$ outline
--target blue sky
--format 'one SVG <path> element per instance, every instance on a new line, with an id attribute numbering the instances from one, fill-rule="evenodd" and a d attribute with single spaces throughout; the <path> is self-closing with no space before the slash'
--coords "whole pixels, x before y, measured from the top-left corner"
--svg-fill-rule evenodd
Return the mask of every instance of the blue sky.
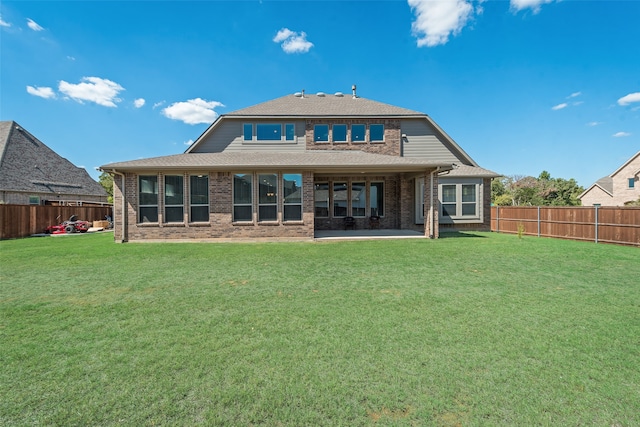
<path id="1" fill-rule="evenodd" d="M 0 120 L 15 120 L 54 150 L 97 178 L 95 167 L 111 162 L 182 153 L 218 115 L 300 91 L 349 92 L 356 83 L 359 96 L 427 113 L 482 166 L 505 175 L 537 175 L 545 169 L 554 177 L 574 178 L 585 187 L 616 169 L 640 149 L 640 1 L 527 0 L 481 1 L 469 0 L 417 1 L 120 1 L 3 1 L 0 5 Z"/>

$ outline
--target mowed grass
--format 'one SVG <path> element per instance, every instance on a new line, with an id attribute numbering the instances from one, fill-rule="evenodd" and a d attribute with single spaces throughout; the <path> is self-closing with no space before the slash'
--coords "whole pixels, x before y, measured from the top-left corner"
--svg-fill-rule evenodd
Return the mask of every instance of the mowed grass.
<path id="1" fill-rule="evenodd" d="M 434 240 L 397 240 L 317 243 L 189 244 L 114 244 L 111 234 L 24 239 L 0 242 L 0 425 L 95 426 L 257 425 L 278 426 L 464 426 L 559 425 L 640 426 L 640 253 L 638 248 L 486 233 L 476 233 Z"/>

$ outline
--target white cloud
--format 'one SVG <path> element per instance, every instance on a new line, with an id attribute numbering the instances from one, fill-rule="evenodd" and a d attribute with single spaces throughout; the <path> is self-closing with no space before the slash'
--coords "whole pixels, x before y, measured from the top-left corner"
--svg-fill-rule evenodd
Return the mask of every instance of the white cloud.
<path id="1" fill-rule="evenodd" d="M 191 139 L 189 140 L 184 142 L 184 145 L 189 146 L 190 146 L 195 142 Z"/>
<path id="2" fill-rule="evenodd" d="M 416 15 L 416 19 L 412 24 L 413 35 L 418 38 L 417 43 L 418 47 L 426 46 L 429 47 L 446 44 L 450 35 L 457 35 L 467 23 L 473 14 L 473 7 L 470 1 L 464 0 L 436 1 L 422 0 L 408 0 L 408 3 Z M 478 13 L 482 12 L 482 8 L 478 8 Z"/>
<path id="3" fill-rule="evenodd" d="M 587 126 L 593 127 L 598 126 L 602 124 L 603 124 L 603 122 L 593 121 L 588 123 L 587 122 Z"/>
<path id="4" fill-rule="evenodd" d="M 626 137 L 631 136 L 631 133 L 621 131 L 614 134 L 612 136 L 617 138 L 622 137 Z"/>
<path id="5" fill-rule="evenodd" d="M 275 37 L 273 39 L 274 42 L 279 43 L 285 40 L 290 37 L 295 36 L 293 35 L 297 34 L 287 28 L 281 28 L 283 29 L 279 30 Z"/>
<path id="6" fill-rule="evenodd" d="M 621 106 L 625 106 L 635 102 L 640 102 L 640 92 L 634 92 L 636 93 L 631 93 L 619 99 L 618 99 L 617 103 Z"/>
<path id="7" fill-rule="evenodd" d="M 122 100 L 116 96 L 125 89 L 120 85 L 110 80 L 96 77 L 82 77 L 82 83 L 76 84 L 69 83 L 65 81 L 60 81 L 58 90 L 79 103 L 86 101 L 95 102 L 96 104 L 108 107 L 116 107 L 116 103 Z"/>
<path id="8" fill-rule="evenodd" d="M 160 101 L 153 104 L 152 109 L 155 109 L 165 104 L 167 102 L 163 100 L 164 101 Z"/>
<path id="9" fill-rule="evenodd" d="M 566 98 L 569 99 L 574 98 L 579 96 L 583 94 L 580 92 L 575 92 L 571 94 Z"/>
<path id="10" fill-rule="evenodd" d="M 136 108 L 140 108 L 144 106 L 146 102 L 145 99 L 141 98 L 139 98 L 134 100 L 134 105 Z"/>
<path id="11" fill-rule="evenodd" d="M 42 87 L 26 86 L 26 89 L 29 94 L 43 98 L 47 99 L 54 98 L 55 98 L 55 94 L 52 88 L 48 87 Z"/>
<path id="12" fill-rule="evenodd" d="M 307 35 L 305 32 L 294 32 L 287 28 L 281 28 L 273 39 L 276 44 L 282 42 L 281 46 L 284 52 L 289 53 L 306 53 L 315 45 L 306 39 Z"/>
<path id="13" fill-rule="evenodd" d="M 27 23 L 28 27 L 34 31 L 38 32 L 43 30 L 45 29 L 31 19 L 29 18 L 27 18 Z"/>
<path id="14" fill-rule="evenodd" d="M 552 107 L 552 110 L 560 110 L 565 108 L 569 105 L 566 103 L 563 103 L 556 105 Z"/>
<path id="15" fill-rule="evenodd" d="M 539 12 L 542 4 L 550 3 L 555 0 L 510 0 L 511 8 L 513 10 L 516 12 L 528 8 L 532 9 L 534 14 Z"/>
<path id="16" fill-rule="evenodd" d="M 0 26 L 5 27 L 11 27 L 11 23 L 4 21 L 0 15 Z"/>
<path id="17" fill-rule="evenodd" d="M 213 110 L 217 107 L 224 107 L 222 103 L 215 101 L 207 101 L 200 98 L 196 98 L 182 102 L 176 102 L 167 107 L 162 110 L 163 115 L 171 119 L 183 121 L 184 123 L 193 125 L 203 123 L 212 123 L 218 117 L 218 113 Z"/>

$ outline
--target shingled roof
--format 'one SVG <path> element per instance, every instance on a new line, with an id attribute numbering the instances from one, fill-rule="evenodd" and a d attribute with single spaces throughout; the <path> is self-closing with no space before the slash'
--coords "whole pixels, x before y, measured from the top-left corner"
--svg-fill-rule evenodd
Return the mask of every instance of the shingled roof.
<path id="1" fill-rule="evenodd" d="M 0 191 L 15 192 L 46 193 L 67 195 L 82 196 L 104 197 L 106 202 L 107 194 L 103 187 L 97 182 L 91 178 L 85 169 L 77 167 L 66 159 L 60 156 L 14 121 L 1 121 L 0 126 Z"/>
<path id="2" fill-rule="evenodd" d="M 164 170 L 171 169 L 180 170 L 184 169 L 199 170 L 236 170 L 262 168 L 297 169 L 304 168 L 315 171 L 330 170 L 343 170 L 347 172 L 372 170 L 379 171 L 385 170 L 402 171 L 419 171 L 433 167 L 450 165 L 450 163 L 434 162 L 427 159 L 402 157 L 368 153 L 354 150 L 340 151 L 311 150 L 300 152 L 284 153 L 250 151 L 246 152 L 192 153 L 173 155 L 113 163 L 101 166 L 102 170 L 108 171 L 113 170 Z"/>
<path id="3" fill-rule="evenodd" d="M 363 98 L 340 94 L 331 95 L 322 93 L 311 95 L 299 93 L 288 95 L 222 115 L 226 117 L 247 117 L 251 116 L 270 117 L 339 117 L 343 116 L 356 117 L 424 117 L 423 113 Z"/>

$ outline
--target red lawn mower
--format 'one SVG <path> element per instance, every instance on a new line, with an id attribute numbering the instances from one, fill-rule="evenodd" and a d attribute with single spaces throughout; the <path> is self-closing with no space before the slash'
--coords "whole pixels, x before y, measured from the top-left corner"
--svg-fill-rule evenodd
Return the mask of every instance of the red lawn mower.
<path id="1" fill-rule="evenodd" d="M 86 221 L 78 220 L 76 215 L 72 215 L 68 221 L 65 221 L 60 224 L 56 225 L 49 226 L 45 231 L 46 234 L 69 234 L 78 232 L 83 233 L 87 232 L 90 227 L 91 227 L 90 223 Z"/>

